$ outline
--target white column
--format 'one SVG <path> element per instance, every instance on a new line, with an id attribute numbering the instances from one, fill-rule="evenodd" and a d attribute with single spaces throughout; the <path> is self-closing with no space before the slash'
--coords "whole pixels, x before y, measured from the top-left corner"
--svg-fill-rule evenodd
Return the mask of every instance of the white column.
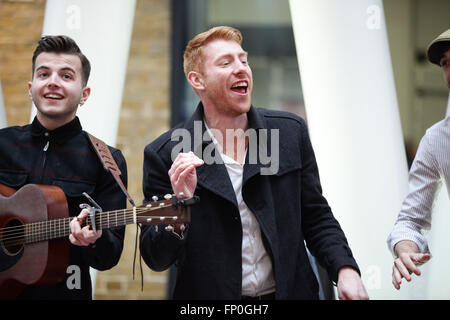
<path id="1" fill-rule="evenodd" d="M 0 82 L 0 129 L 6 127 L 7 125 L 7 120 L 4 105 L 2 90 L 1 81 Z"/>
<path id="2" fill-rule="evenodd" d="M 110 145 L 115 146 L 118 129 L 123 90 L 128 60 L 128 56 L 132 32 L 135 7 L 135 0 L 117 0 L 113 1 L 103 0 L 47 0 L 43 30 L 42 35 L 57 35 L 62 34 L 67 35 L 74 39 L 91 63 L 91 74 L 88 84 L 91 88 L 91 95 L 85 104 L 79 108 L 78 113 L 83 129 L 103 140 Z M 35 114 L 35 108 L 33 108 L 32 118 Z"/>
<path id="3" fill-rule="evenodd" d="M 386 245 L 386 239 L 393 226 L 407 190 L 407 166 L 384 16 L 382 0 L 348 0 L 344 1 L 328 0 L 290 0 L 291 14 L 310 134 L 317 159 L 324 194 L 346 235 L 362 273 L 362 278 L 371 299 L 402 299 L 410 297 L 408 287 L 396 292 L 391 283 L 393 258 Z"/>
<path id="4" fill-rule="evenodd" d="M 135 9 L 135 0 L 116 0 L 112 1 L 104 0 L 47 0 L 42 35 L 57 35 L 64 34 L 74 39 L 91 64 L 91 74 L 88 84 L 91 88 L 91 95 L 85 104 L 78 109 L 78 114 L 84 130 L 89 132 L 111 146 L 115 146 L 117 137 L 124 84 L 128 61 L 129 50 L 131 39 Z M 91 269 L 93 293 L 95 289 L 96 271 Z M 32 119 L 36 111 L 34 107 L 31 117 Z"/>

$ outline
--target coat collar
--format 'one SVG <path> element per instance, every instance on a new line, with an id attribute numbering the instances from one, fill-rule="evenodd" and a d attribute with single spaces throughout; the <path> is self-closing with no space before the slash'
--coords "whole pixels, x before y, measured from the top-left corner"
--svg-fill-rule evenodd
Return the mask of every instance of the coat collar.
<path id="1" fill-rule="evenodd" d="M 39 121 L 36 116 L 31 124 L 31 133 L 33 137 L 55 141 L 56 143 L 61 144 L 65 142 L 76 135 L 80 133 L 82 130 L 81 124 L 78 117 L 75 117 L 73 120 L 66 124 L 53 130 L 49 130 L 44 127 Z"/>
<path id="2" fill-rule="evenodd" d="M 237 206 L 237 202 L 233 187 L 230 180 L 226 167 L 221 163 L 214 162 L 212 163 L 206 163 L 196 169 L 197 173 L 197 180 L 199 185 L 224 198 L 233 203 Z M 213 156 L 219 156 L 217 148 L 212 149 L 208 147 L 212 142 L 206 132 L 206 128 L 203 120 L 204 116 L 204 109 L 201 101 L 197 108 L 189 120 L 185 123 L 184 128 L 190 132 L 191 140 L 191 149 L 198 156 L 203 159 L 203 155 L 206 150 Z M 252 105 L 247 115 L 249 123 L 249 128 L 255 129 L 258 134 L 261 129 L 266 129 L 266 124 L 264 119 Z M 260 173 L 260 169 L 264 167 L 260 162 L 249 164 L 249 152 L 248 150 L 244 166 L 243 184 L 252 177 Z M 269 149 L 270 151 L 270 137 L 269 140 Z"/>
<path id="3" fill-rule="evenodd" d="M 259 114 L 254 106 L 251 106 L 249 111 L 247 114 L 249 124 L 249 128 L 258 129 L 262 129 L 266 128 L 266 124 L 263 117 Z M 204 115 L 204 108 L 202 102 L 199 102 L 198 106 L 191 117 L 186 123 L 184 127 L 185 129 L 192 130 L 194 129 L 194 121 L 203 121 Z M 202 129 L 205 130 L 204 124 Z"/>

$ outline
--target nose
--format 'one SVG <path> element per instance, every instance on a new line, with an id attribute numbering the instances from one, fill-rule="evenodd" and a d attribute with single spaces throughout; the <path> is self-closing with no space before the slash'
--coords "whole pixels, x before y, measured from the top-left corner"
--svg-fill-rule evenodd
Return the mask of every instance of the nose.
<path id="1" fill-rule="evenodd" d="M 238 75 L 239 74 L 247 73 L 248 68 L 249 68 L 248 64 L 243 62 L 239 59 L 237 59 L 237 62 L 235 64 L 234 73 Z"/>
<path id="2" fill-rule="evenodd" d="M 47 86 L 50 88 L 56 88 L 60 86 L 60 79 L 58 74 L 57 73 L 53 73 L 48 77 L 48 81 Z"/>

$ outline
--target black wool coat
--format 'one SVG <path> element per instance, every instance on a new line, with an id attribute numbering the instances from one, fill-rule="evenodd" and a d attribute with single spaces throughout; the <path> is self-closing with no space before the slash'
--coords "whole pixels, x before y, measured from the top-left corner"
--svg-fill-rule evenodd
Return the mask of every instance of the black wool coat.
<path id="1" fill-rule="evenodd" d="M 338 271 L 342 266 L 350 266 L 360 271 L 348 245 L 345 235 L 322 194 L 317 165 L 305 122 L 302 118 L 290 113 L 252 107 L 248 113 L 249 127 L 258 132 L 267 132 L 268 151 L 275 150 L 278 142 L 279 164 L 274 166 L 273 174 L 262 174 L 261 169 L 269 167 L 266 160 L 251 161 L 249 150 L 244 167 L 242 194 L 244 201 L 259 222 L 264 245 L 271 258 L 276 284 L 276 299 L 318 299 L 318 283 L 309 262 L 305 244 L 321 265 L 328 271 L 330 277 L 336 284 Z M 165 270 L 175 263 L 177 267 L 177 278 L 174 293 L 174 299 L 240 299 L 242 284 L 242 227 L 235 194 L 225 166 L 220 163 L 204 164 L 196 169 L 198 181 L 195 193 L 201 201 L 191 207 L 191 222 L 182 238 L 160 226 L 157 230 L 154 226 L 144 226 L 141 233 L 140 246 L 143 259 L 151 269 L 158 271 Z M 172 150 L 180 150 L 179 134 L 187 138 L 186 131 L 191 134 L 190 148 L 198 155 L 211 152 L 210 141 L 200 141 L 194 137 L 194 131 L 199 131 L 199 125 L 203 118 L 203 107 L 201 102 L 191 119 L 167 132 L 145 147 L 143 185 L 145 201 L 150 201 L 153 195 L 161 196 L 166 193 L 172 193 L 168 172 L 172 164 Z M 278 129 L 279 141 L 270 139 L 274 133 L 271 129 Z M 263 147 L 264 135 L 258 135 L 258 148 Z M 201 134 L 205 133 L 205 125 L 201 123 Z"/>

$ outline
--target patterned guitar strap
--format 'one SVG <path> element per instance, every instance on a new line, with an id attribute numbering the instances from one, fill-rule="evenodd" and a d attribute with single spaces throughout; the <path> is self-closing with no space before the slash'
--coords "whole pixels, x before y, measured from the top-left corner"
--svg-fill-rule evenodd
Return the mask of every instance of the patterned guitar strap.
<path id="1" fill-rule="evenodd" d="M 121 172 L 108 147 L 103 141 L 86 132 L 92 145 L 98 156 L 105 170 L 109 171 L 113 176 L 115 180 L 133 207 L 136 207 L 135 203 L 129 194 L 120 177 Z M 139 223 L 136 223 L 136 234 L 134 255 L 133 262 L 133 281 L 135 277 L 135 262 L 136 258 L 139 228 L 140 227 Z M 141 254 L 139 260 L 140 264 L 141 280 L 141 290 L 143 290 L 143 279 L 142 258 Z"/>

